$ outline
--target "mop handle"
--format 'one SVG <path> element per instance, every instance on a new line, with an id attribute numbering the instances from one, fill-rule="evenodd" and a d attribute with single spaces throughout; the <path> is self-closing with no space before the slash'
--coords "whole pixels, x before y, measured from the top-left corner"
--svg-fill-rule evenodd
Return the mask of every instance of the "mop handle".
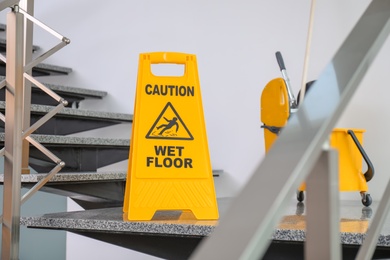
<path id="1" fill-rule="evenodd" d="M 301 105 L 302 103 L 306 93 L 306 84 L 307 78 L 308 68 L 310 53 L 312 36 L 314 17 L 316 1 L 317 0 L 312 0 L 311 5 L 310 15 L 308 31 L 306 45 L 305 57 L 304 61 L 304 65 L 303 69 L 302 78 L 299 101 Z"/>
<path id="2" fill-rule="evenodd" d="M 278 63 L 284 80 L 286 84 L 287 89 L 290 103 L 290 108 L 295 109 L 297 106 L 296 100 L 291 89 L 290 81 L 288 76 L 287 73 L 283 58 L 280 52 L 278 50 L 275 54 Z"/>

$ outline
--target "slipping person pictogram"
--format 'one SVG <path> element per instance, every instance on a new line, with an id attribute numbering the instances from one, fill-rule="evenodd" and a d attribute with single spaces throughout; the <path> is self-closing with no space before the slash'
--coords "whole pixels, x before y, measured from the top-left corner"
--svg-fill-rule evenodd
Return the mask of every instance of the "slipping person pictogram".
<path id="1" fill-rule="evenodd" d="M 173 118 L 174 119 L 170 120 L 165 117 L 162 117 L 169 123 L 167 124 L 163 124 L 157 127 L 158 130 L 162 128 L 163 128 L 159 133 L 159 135 L 162 135 L 165 131 L 170 129 L 174 126 L 176 126 L 176 133 L 179 129 L 179 124 L 177 122 L 177 117 L 173 117 Z"/>

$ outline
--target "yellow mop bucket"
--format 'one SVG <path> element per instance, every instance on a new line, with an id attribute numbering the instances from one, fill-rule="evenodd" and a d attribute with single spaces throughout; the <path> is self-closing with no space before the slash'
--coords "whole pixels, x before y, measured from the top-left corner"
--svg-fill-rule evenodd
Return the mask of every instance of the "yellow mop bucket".
<path id="1" fill-rule="evenodd" d="M 338 150 L 339 158 L 339 191 L 359 191 L 361 195 L 363 205 L 367 206 L 371 205 L 372 201 L 371 195 L 367 193 L 368 189 L 367 182 L 371 180 L 374 174 L 374 168 L 370 160 L 362 146 L 364 129 L 349 129 L 335 128 L 330 135 L 330 146 Z M 261 104 L 261 116 L 264 130 L 265 150 L 268 152 L 279 133 L 287 122 L 289 113 L 286 113 L 286 103 L 281 103 L 279 98 L 287 93 L 281 93 L 277 94 L 277 92 L 285 92 L 284 88 L 279 87 L 283 84 L 282 79 L 275 79 L 270 82 L 263 91 L 261 100 L 267 100 Z M 297 196 L 298 201 L 303 201 L 304 197 L 305 183 L 298 189 Z M 367 165 L 366 173 L 362 174 L 362 160 L 363 158 Z M 274 102 L 271 101 L 274 97 Z"/>
<path id="2" fill-rule="evenodd" d="M 338 128 L 333 130 L 330 136 L 330 146 L 338 150 L 339 156 L 339 187 L 340 191 L 359 191 L 361 195 L 363 205 L 368 206 L 372 203 L 372 197 L 367 193 L 368 189 L 367 182 L 371 180 L 374 174 L 374 168 L 370 160 L 362 147 L 364 129 L 346 129 Z M 264 125 L 260 126 L 264 129 L 265 151 L 268 152 L 280 132 L 287 122 L 289 117 L 297 108 L 298 104 L 295 99 L 288 84 L 289 80 L 285 71 L 285 65 L 279 51 L 276 56 L 284 78 L 277 78 L 270 81 L 265 87 L 262 92 L 260 101 L 261 105 L 261 120 Z M 297 197 L 298 201 L 304 201 L 304 196 L 305 184 L 302 184 L 297 193 Z M 363 175 L 362 170 L 362 159 L 364 159 L 367 165 L 367 170 Z"/>

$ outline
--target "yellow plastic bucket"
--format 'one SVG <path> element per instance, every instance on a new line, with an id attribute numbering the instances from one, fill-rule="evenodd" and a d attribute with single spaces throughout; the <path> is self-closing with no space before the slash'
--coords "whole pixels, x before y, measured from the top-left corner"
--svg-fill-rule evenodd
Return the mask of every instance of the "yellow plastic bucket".
<path id="1" fill-rule="evenodd" d="M 363 160 L 363 156 L 358 147 L 351 136 L 347 131 L 351 129 L 361 145 L 363 142 L 363 133 L 366 131 L 362 129 L 353 129 L 337 128 L 332 131 L 330 138 L 330 146 L 338 150 L 338 154 L 339 174 L 339 185 L 340 191 L 359 191 L 363 192 L 368 191 L 367 182 L 362 171 Z"/>
<path id="2" fill-rule="evenodd" d="M 352 191 L 367 192 L 368 188 L 367 181 L 372 178 L 371 173 L 364 173 L 362 172 L 363 164 L 363 153 L 366 157 L 365 160 L 367 163 L 369 168 L 368 172 L 374 169 L 372 165 L 361 146 L 363 142 L 363 133 L 366 131 L 362 129 L 340 128 L 334 128 L 330 135 L 330 146 L 338 151 L 339 191 Z M 302 184 L 299 190 L 301 191 L 305 190 L 305 184 Z M 370 177 L 364 175 L 366 174 Z"/>

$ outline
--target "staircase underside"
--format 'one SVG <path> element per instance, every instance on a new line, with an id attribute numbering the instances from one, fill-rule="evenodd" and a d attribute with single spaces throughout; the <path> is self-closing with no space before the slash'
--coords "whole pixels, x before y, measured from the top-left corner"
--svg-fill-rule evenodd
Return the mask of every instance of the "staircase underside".
<path id="1" fill-rule="evenodd" d="M 110 172 L 96 172 L 74 173 L 58 173 L 39 190 L 45 192 L 68 197 L 72 199 L 84 209 L 92 209 L 114 207 L 118 207 L 123 205 L 123 200 L 125 191 L 126 171 L 114 171 Z M 47 174 L 31 174 L 27 175 L 22 175 L 22 187 L 27 188 L 33 187 L 39 180 L 44 178 Z M 0 179 L 4 176 L 0 175 Z"/>
<path id="2" fill-rule="evenodd" d="M 86 145 L 60 145 L 46 144 L 45 147 L 58 157 L 65 162 L 65 167 L 60 171 L 65 172 L 86 172 L 95 171 L 99 168 L 122 161 L 128 159 L 129 153 L 129 146 L 115 146 Z M 30 147 L 30 156 L 29 165 L 38 172 L 48 172 L 55 167 L 55 163 L 50 160 L 40 151 L 34 147 Z"/>
<path id="3" fill-rule="evenodd" d="M 128 159 L 130 142 L 128 139 L 96 138 L 87 138 L 67 136 L 49 135 L 32 135 L 30 136 L 43 145 L 59 158 L 65 162 L 65 166 L 60 172 L 96 172 L 97 169 L 108 165 Z M 30 146 L 30 155 L 29 164 L 36 172 L 43 173 L 47 173 L 57 165 L 38 149 L 31 145 Z M 0 133 L 0 146 L 4 146 L 5 133 Z"/>
<path id="4" fill-rule="evenodd" d="M 39 190 L 45 192 L 69 197 L 85 209 L 95 209 L 102 208 L 119 207 L 123 206 L 123 199 L 124 199 L 127 171 L 112 171 L 108 172 L 92 172 L 58 173 Z M 21 179 L 22 187 L 27 188 L 31 188 L 42 179 L 44 179 L 47 174 L 22 174 Z M 213 170 L 213 177 L 218 177 L 223 171 L 221 170 Z M 0 173 L 0 185 L 3 185 L 4 175 Z"/>

